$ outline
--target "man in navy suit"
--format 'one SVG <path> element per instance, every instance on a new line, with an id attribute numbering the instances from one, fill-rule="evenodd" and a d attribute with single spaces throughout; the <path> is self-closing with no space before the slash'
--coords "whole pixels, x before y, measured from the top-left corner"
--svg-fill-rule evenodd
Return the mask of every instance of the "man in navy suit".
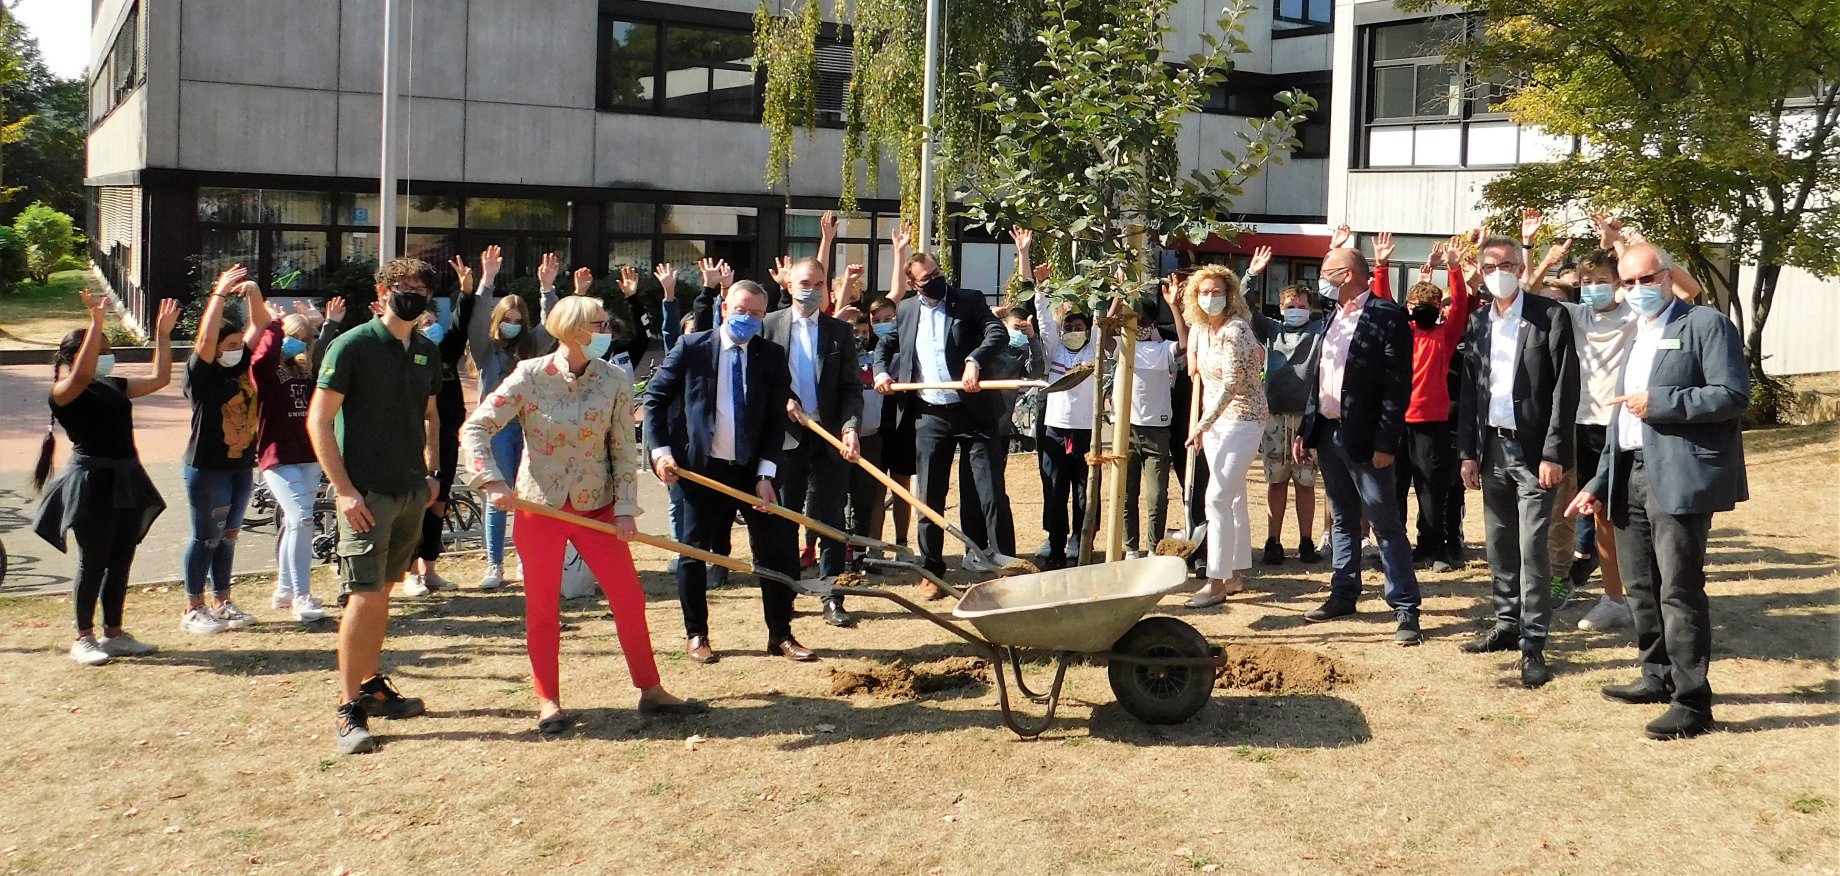
<path id="1" fill-rule="evenodd" d="M 963 390 L 922 390 L 902 398 L 903 417 L 913 417 L 919 498 L 935 509 L 945 506 L 955 450 L 967 456 L 987 534 L 1001 533 L 1001 508 L 1008 502 L 1003 483 L 995 475 L 994 454 L 998 452 L 998 419 L 1002 415 L 1000 394 L 979 392 L 981 373 L 998 368 L 1009 335 L 979 293 L 952 288 L 932 256 L 923 252 L 906 260 L 903 275 L 917 293 L 898 304 L 894 332 L 884 338 L 877 349 L 874 389 L 887 394 L 894 382 L 957 382 Z M 923 516 L 918 527 L 918 541 L 924 567 L 936 574 L 944 574 L 943 547 L 944 531 Z M 930 599 L 943 596 L 929 581 L 920 588 Z"/>
<path id="2" fill-rule="evenodd" d="M 766 294 L 756 283 L 741 280 L 727 289 L 723 322 L 713 330 L 687 334 L 665 357 L 648 384 L 644 407 L 645 439 L 655 473 L 666 484 L 678 483 L 683 493 L 687 544 L 707 550 L 718 544 L 718 534 L 731 526 L 736 507 L 733 499 L 677 477 L 680 467 L 760 498 L 762 506 L 778 502 L 775 481 L 782 458 L 790 380 L 785 350 L 758 336 L 766 310 Z M 742 509 L 756 566 L 794 578 L 798 575 L 796 526 L 751 505 Z M 719 659 L 709 640 L 705 563 L 685 557 L 676 567 L 680 603 L 685 619 L 688 657 L 704 665 Z M 805 663 L 816 658 L 791 635 L 794 592 L 779 583 L 760 580 L 769 654 Z"/>
<path id="3" fill-rule="evenodd" d="M 849 487 L 849 465 L 860 453 L 859 423 L 864 400 L 853 327 L 822 311 L 827 292 L 823 266 L 816 259 L 800 259 L 786 271 L 792 306 L 767 315 L 762 337 L 785 350 L 793 390 L 785 408 L 788 421 L 780 475 L 785 506 L 841 531 L 845 529 L 844 506 Z M 820 575 L 831 579 L 844 572 L 845 554 L 842 542 L 821 540 Z M 844 609 L 841 595 L 822 599 L 825 622 L 838 627 L 854 626 L 855 621 Z M 845 454 L 798 423 L 802 413 L 844 441 Z"/>
<path id="4" fill-rule="evenodd" d="M 1321 622 L 1354 615 L 1361 588 L 1360 537 L 1364 518 L 1380 543 L 1385 577 L 1384 596 L 1397 619 L 1396 645 L 1413 646 L 1422 643 L 1419 619 L 1420 596 L 1399 506 L 1394 495 L 1396 479 L 1390 468 L 1404 443 L 1406 410 L 1410 394 L 1413 341 L 1408 315 L 1398 303 L 1370 292 L 1371 270 L 1365 256 L 1353 249 L 1336 248 L 1324 260 L 1318 284 L 1321 294 L 1336 299 L 1325 314 L 1327 325 L 1307 382 L 1312 386 L 1293 451 L 1300 464 L 1316 464 L 1329 501 L 1333 525 L 1331 594 L 1323 605 L 1304 614 L 1308 622 Z"/>
<path id="5" fill-rule="evenodd" d="M 1642 676 L 1633 683 L 1603 687 L 1606 698 L 1630 704 L 1670 703 L 1668 711 L 1645 727 L 1646 737 L 1657 740 L 1688 738 L 1708 731 L 1714 722 L 1709 674 L 1711 627 L 1704 566 L 1713 513 L 1730 510 L 1749 497 L 1741 429 L 1750 396 L 1750 377 L 1737 330 L 1729 319 L 1711 308 L 1696 307 L 1669 294 L 1673 268 L 1658 247 L 1640 243 L 1627 249 L 1619 260 L 1619 290 L 1639 315 L 1637 330 L 1595 477 L 1583 486 L 1565 513 L 1593 515 L 1601 501 L 1617 531 L 1617 552 L 1635 623 Z"/>

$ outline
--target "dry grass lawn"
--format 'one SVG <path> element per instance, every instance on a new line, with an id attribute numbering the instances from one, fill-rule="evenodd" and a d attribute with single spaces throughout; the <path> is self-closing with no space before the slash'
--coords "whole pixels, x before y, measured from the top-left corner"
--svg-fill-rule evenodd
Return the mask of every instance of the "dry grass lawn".
<path id="1" fill-rule="evenodd" d="M 1021 742 L 999 724 L 993 688 L 979 684 L 903 699 L 833 695 L 831 670 L 962 655 L 943 632 L 886 604 L 858 603 L 862 627 L 836 631 L 805 615 L 796 632 L 827 659 L 804 667 L 765 657 L 752 585 L 714 593 L 715 642 L 728 658 L 708 668 L 686 662 L 662 554 L 641 556 L 659 662 L 670 690 L 713 701 L 713 715 L 689 722 L 640 720 L 610 622 L 592 602 L 569 603 L 563 658 L 565 704 L 584 719 L 563 739 L 537 738 L 516 590 L 400 602 L 385 660 L 404 689 L 429 701 L 427 717 L 378 727 L 388 740 L 379 754 L 345 759 L 332 754 L 333 624 L 304 629 L 266 608 L 266 582 L 250 582 L 242 602 L 265 620 L 250 631 L 189 639 L 174 631 L 177 592 L 135 592 L 129 624 L 166 650 L 149 659 L 84 670 L 66 660 L 68 600 L 50 597 L 0 602 L 0 703 L 15 739 L 0 752 L 0 869 L 9 872 L 229 872 L 1012 873 L 1832 873 L 1840 864 L 1840 686 L 1836 681 L 1840 445 L 1831 426 L 1751 434 L 1752 501 L 1715 521 L 1712 572 L 1719 732 L 1691 742 L 1647 743 L 1639 730 L 1660 708 L 1612 705 L 1597 689 L 1632 676 L 1630 636 L 1574 632 L 1584 600 L 1561 613 L 1554 684 L 1533 693 L 1511 684 L 1510 655 L 1468 656 L 1455 649 L 1488 615 L 1484 567 L 1425 577 L 1427 646 L 1400 651 L 1376 596 L 1352 622 L 1304 626 L 1327 577 L 1321 567 L 1263 569 L 1252 593 L 1189 619 L 1217 643 L 1297 647 L 1332 660 L 1350 679 L 1321 692 L 1277 694 L 1221 687 L 1199 717 L 1179 727 L 1149 727 L 1120 712 L 1099 666 L 1072 669 L 1061 723 L 1042 740 Z M 1020 520 L 1032 520 L 1033 466 L 1014 464 Z"/>

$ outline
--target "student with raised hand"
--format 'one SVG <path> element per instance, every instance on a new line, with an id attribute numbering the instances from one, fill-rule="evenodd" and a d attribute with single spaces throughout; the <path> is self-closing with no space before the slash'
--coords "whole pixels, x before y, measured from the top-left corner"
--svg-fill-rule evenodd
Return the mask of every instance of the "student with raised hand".
<path id="1" fill-rule="evenodd" d="M 1172 452 L 1171 425 L 1176 415 L 1172 399 L 1172 381 L 1185 360 L 1188 341 L 1187 321 L 1181 307 L 1181 289 L 1172 275 L 1161 294 L 1176 314 L 1175 338 L 1164 337 L 1156 325 L 1156 296 L 1145 293 L 1135 300 L 1138 317 L 1131 400 L 1131 432 L 1128 461 L 1124 535 L 1127 556 L 1141 556 L 1153 549 L 1166 530 L 1167 493 Z M 1147 505 L 1147 515 L 1140 530 L 1140 505 Z"/>
<path id="2" fill-rule="evenodd" d="M 186 364 L 184 391 L 191 404 L 191 429 L 182 470 L 191 516 L 191 532 L 184 549 L 184 582 L 188 605 L 179 622 L 182 630 L 199 635 L 245 628 L 256 620 L 230 601 L 235 548 L 253 484 L 257 453 L 257 420 L 256 389 L 247 357 L 245 322 L 225 313 L 228 300 L 241 297 L 255 306 L 261 295 L 240 264 L 222 272 L 200 317 L 191 355 Z M 208 580 L 214 590 L 207 606 L 204 591 Z"/>
<path id="3" fill-rule="evenodd" d="M 1473 262 L 1461 262 L 1457 251 L 1440 241 L 1420 269 L 1418 281 L 1406 292 L 1404 303 L 1413 326 L 1413 358 L 1411 394 L 1406 413 L 1406 445 L 1397 466 L 1397 500 L 1403 521 L 1409 492 L 1418 491 L 1417 539 L 1413 556 L 1414 564 L 1431 563 L 1436 571 L 1450 571 L 1460 566 L 1460 533 L 1448 530 L 1456 490 L 1460 489 L 1447 375 L 1464 337 L 1474 291 L 1482 284 Z M 1432 282 L 1433 263 L 1442 255 L 1448 261 L 1449 294 Z"/>
<path id="4" fill-rule="evenodd" d="M 1276 566 L 1285 560 L 1281 534 L 1289 497 L 1295 493 L 1295 514 L 1299 532 L 1298 561 L 1313 564 L 1321 559 L 1313 533 L 1316 516 L 1316 468 L 1295 459 L 1291 447 L 1298 433 L 1309 390 L 1308 368 L 1314 359 L 1323 334 L 1324 321 L 1312 317 L 1310 290 L 1300 285 L 1286 286 L 1279 294 L 1281 319 L 1273 319 L 1260 312 L 1254 280 L 1263 273 L 1274 253 L 1268 245 L 1256 248 L 1242 281 L 1247 299 L 1248 322 L 1265 351 L 1264 383 L 1269 416 L 1260 440 L 1259 452 L 1267 486 L 1267 535 L 1260 562 Z"/>
<path id="5" fill-rule="evenodd" d="M 155 654 L 156 647 L 138 640 L 123 627 L 128 578 L 137 547 L 166 505 L 141 465 L 135 442 L 131 400 L 157 392 L 170 383 L 172 357 L 170 335 L 180 313 L 177 299 L 162 299 L 155 331 L 155 358 L 148 376 L 125 377 L 114 374 L 114 357 L 105 334 L 106 296 L 85 291 L 78 293 L 90 323 L 63 336 L 53 356 L 54 380 L 48 399 L 52 424 L 62 427 L 73 448 L 64 470 L 46 484 L 55 456 L 55 430 L 48 424 L 32 483 L 44 495 L 33 521 L 33 531 L 61 553 L 67 551 L 67 536 L 74 536 L 78 552 L 73 601 L 76 634 L 68 655 L 80 665 L 100 666 L 117 657 L 135 657 Z M 95 612 L 100 602 L 103 616 L 102 638 L 95 636 Z"/>
<path id="6" fill-rule="evenodd" d="M 311 309 L 297 304 L 294 312 L 276 320 L 258 287 L 250 286 L 247 295 L 251 319 L 249 331 L 255 339 L 251 348 L 249 369 L 255 384 L 258 427 L 257 468 L 276 504 L 279 539 L 275 588 L 270 607 L 291 612 L 297 621 L 310 622 L 325 618 L 324 607 L 311 591 L 313 520 L 312 508 L 320 487 L 321 469 L 313 451 L 307 428 L 307 415 L 316 379 L 312 345 L 316 332 Z"/>
<path id="7" fill-rule="evenodd" d="M 436 564 L 444 550 L 445 516 L 457 471 L 459 452 L 459 426 L 466 415 L 465 395 L 460 376 L 460 366 L 465 357 L 468 343 L 467 333 L 459 328 L 470 324 L 476 305 L 473 273 L 457 255 L 449 265 L 456 271 L 457 295 L 434 297 L 428 310 L 421 316 L 419 331 L 435 344 L 439 352 L 442 381 L 436 400 L 440 416 L 438 436 L 439 464 L 436 474 L 440 488 L 435 501 L 425 512 L 416 563 L 403 586 L 403 595 L 413 597 L 422 596 L 436 590 L 456 590 L 458 586 L 438 574 Z"/>
<path id="8" fill-rule="evenodd" d="M 1086 515 L 1087 455 L 1091 449 L 1096 380 L 1087 380 L 1070 390 L 1047 395 L 1037 436 L 1043 499 L 1042 523 L 1046 536 L 1045 553 L 1038 554 L 1043 569 L 1058 569 L 1068 565 L 1067 549 L 1070 535 L 1078 546 L 1078 534 Z M 1070 303 L 1052 304 L 1045 287 L 1032 284 L 1033 306 L 1048 363 L 1047 379 L 1052 382 L 1080 365 L 1093 365 L 1098 344 L 1094 343 L 1090 315 L 1073 310 Z M 1017 268 L 1027 279 L 1035 276 L 1031 260 L 1032 230 L 1013 227 Z"/>

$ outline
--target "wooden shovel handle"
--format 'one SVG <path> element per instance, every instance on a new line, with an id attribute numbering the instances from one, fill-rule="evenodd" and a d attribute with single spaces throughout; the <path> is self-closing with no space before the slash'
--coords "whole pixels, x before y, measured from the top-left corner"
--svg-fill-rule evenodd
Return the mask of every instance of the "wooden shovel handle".
<path id="1" fill-rule="evenodd" d="M 893 493 L 919 511 L 942 529 L 950 530 L 954 528 L 940 513 L 923 503 L 902 485 L 882 470 L 859 457 L 856 461 L 857 465 L 884 485 Z M 810 430 L 835 447 L 841 452 L 844 448 L 841 441 L 809 417 L 803 417 L 802 422 Z"/>
<path id="2" fill-rule="evenodd" d="M 994 379 L 980 382 L 980 391 L 987 390 L 996 391 L 1048 387 L 1048 381 L 1020 379 Z M 963 391 L 962 382 L 941 382 L 935 383 L 911 382 L 891 384 L 890 390 L 895 392 L 929 390 Z"/>
<path id="3" fill-rule="evenodd" d="M 668 539 L 640 532 L 636 532 L 626 540 L 656 547 L 745 574 L 754 574 L 754 569 L 751 565 L 729 557 L 708 552 Z M 611 524 L 524 500 L 519 499 L 514 502 L 517 510 L 574 524 L 620 538 L 617 528 Z"/>
<path id="4" fill-rule="evenodd" d="M 766 511 L 806 527 L 826 538 L 841 542 L 849 541 L 848 535 L 812 518 L 778 504 L 762 505 L 760 497 L 752 495 L 710 478 L 680 468 L 676 471 L 679 477 L 752 506 L 764 507 Z"/>

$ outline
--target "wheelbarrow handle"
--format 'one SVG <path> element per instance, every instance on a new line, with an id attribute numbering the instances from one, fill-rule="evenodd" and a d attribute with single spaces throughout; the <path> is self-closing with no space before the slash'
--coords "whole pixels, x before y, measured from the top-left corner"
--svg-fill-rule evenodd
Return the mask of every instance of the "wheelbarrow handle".
<path id="1" fill-rule="evenodd" d="M 725 556 L 717 554 L 644 532 L 635 532 L 625 540 L 652 546 L 734 571 L 776 581 L 798 592 L 814 592 L 809 588 L 803 587 L 788 576 Z M 514 503 L 517 510 L 573 524 L 619 538 L 620 534 L 616 527 L 608 523 L 518 498 Z"/>

